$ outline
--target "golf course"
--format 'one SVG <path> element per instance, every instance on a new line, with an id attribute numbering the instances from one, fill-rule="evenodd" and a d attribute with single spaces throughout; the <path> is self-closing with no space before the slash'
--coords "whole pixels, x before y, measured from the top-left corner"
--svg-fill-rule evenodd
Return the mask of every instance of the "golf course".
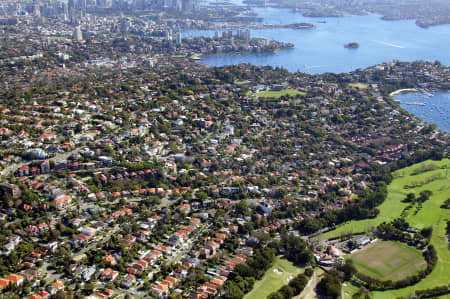
<path id="1" fill-rule="evenodd" d="M 450 196 L 450 178 L 449 174 L 450 160 L 445 159 L 440 161 L 427 161 L 393 172 L 394 179 L 388 187 L 388 196 L 384 203 L 379 206 L 380 213 L 376 218 L 357 221 L 350 221 L 340 225 L 334 230 L 320 236 L 320 240 L 335 237 L 350 233 L 366 232 L 383 222 L 389 222 L 402 216 L 411 227 L 418 229 L 433 227 L 430 243 L 437 251 L 438 261 L 436 266 L 431 273 L 415 285 L 405 288 L 380 292 L 371 292 L 371 298 L 394 298 L 412 295 L 417 290 L 429 289 L 439 286 L 450 284 L 450 252 L 446 235 L 446 225 L 450 218 L 450 210 L 441 207 Z M 351 257 L 356 263 L 357 269 L 368 275 L 378 278 L 397 280 L 417 268 L 418 271 L 422 265 L 422 260 L 419 253 L 414 248 L 394 242 L 384 242 L 380 241 L 369 247 L 356 253 Z M 424 190 L 432 191 L 431 198 L 422 204 L 403 202 L 408 193 L 414 193 L 416 197 Z M 347 281 L 343 289 L 344 298 L 351 298 L 358 288 Z M 405 209 L 408 205 L 411 208 Z"/>

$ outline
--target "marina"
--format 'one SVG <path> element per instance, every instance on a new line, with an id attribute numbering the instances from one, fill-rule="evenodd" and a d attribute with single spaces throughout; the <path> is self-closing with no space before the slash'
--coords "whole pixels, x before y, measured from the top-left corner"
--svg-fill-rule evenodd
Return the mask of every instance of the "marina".
<path id="1" fill-rule="evenodd" d="M 421 92 L 412 92 L 399 94 L 393 97 L 396 102 L 400 103 L 401 107 L 418 117 L 431 124 L 436 124 L 438 129 L 450 132 L 450 93 L 440 92 L 432 93 L 421 89 Z"/>

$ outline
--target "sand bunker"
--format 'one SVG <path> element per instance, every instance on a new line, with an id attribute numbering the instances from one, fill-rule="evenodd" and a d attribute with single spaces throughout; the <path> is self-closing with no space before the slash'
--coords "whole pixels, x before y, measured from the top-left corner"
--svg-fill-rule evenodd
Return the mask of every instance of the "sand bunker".
<path id="1" fill-rule="evenodd" d="M 275 268 L 273 271 L 277 274 L 280 275 L 284 272 L 280 270 Z"/>

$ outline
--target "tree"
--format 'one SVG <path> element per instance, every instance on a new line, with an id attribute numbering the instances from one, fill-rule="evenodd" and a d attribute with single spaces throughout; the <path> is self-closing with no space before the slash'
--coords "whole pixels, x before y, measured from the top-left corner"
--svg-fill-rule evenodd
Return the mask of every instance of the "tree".
<path id="1" fill-rule="evenodd" d="M 289 282 L 289 286 L 294 290 L 294 294 L 297 295 L 303 290 L 306 285 L 308 281 L 307 277 L 305 275 L 301 274 L 300 274 L 297 276 Z"/>
<path id="2" fill-rule="evenodd" d="M 345 264 L 338 268 L 339 270 L 340 271 L 344 273 L 344 280 L 350 280 L 355 272 L 356 272 L 356 270 L 353 264 L 353 261 L 351 260 L 346 260 Z"/>
<path id="3" fill-rule="evenodd" d="M 420 234 L 424 237 L 428 239 L 430 239 L 433 231 L 433 228 L 431 227 L 427 227 L 423 228 L 420 232 Z"/>
<path id="4" fill-rule="evenodd" d="M 287 235 L 283 237 L 281 241 L 281 245 L 287 252 L 287 259 L 298 265 L 301 264 L 305 264 L 309 263 L 312 259 L 312 252 L 307 246 L 306 242 L 299 237 L 292 234 Z"/>
<path id="5" fill-rule="evenodd" d="M 406 197 L 403 201 L 404 202 L 414 202 L 415 200 L 415 194 L 413 193 L 408 193 Z"/>
<path id="6" fill-rule="evenodd" d="M 239 299 L 243 298 L 244 295 L 240 288 L 233 283 L 233 282 L 229 280 L 225 283 L 224 288 L 224 293 L 223 298 L 226 299 Z"/>
<path id="7" fill-rule="evenodd" d="M 282 294 L 285 299 L 289 299 L 293 297 L 294 295 L 294 290 L 288 285 L 284 285 L 286 286 L 281 287 L 279 291 L 278 292 Z"/>
<path id="8" fill-rule="evenodd" d="M 236 211 L 238 214 L 245 215 L 247 213 L 248 209 L 248 205 L 246 201 L 247 200 L 241 200 L 240 202 L 235 205 Z"/>
<path id="9" fill-rule="evenodd" d="M 274 292 L 270 294 L 267 298 L 268 299 L 283 299 L 285 298 L 282 293 L 281 293 L 277 291 L 278 292 Z"/>
<path id="10" fill-rule="evenodd" d="M 314 271 L 311 267 L 309 267 L 305 269 L 304 274 L 305 275 L 309 277 L 311 277 L 313 275 Z"/>
<path id="11" fill-rule="evenodd" d="M 425 190 L 421 192 L 420 192 L 418 201 L 422 203 L 428 200 L 433 193 L 431 192 L 433 191 Z"/>
<path id="12" fill-rule="evenodd" d="M 93 283 L 89 283 L 85 285 L 84 289 L 86 293 L 90 295 L 91 294 L 92 294 L 95 287 Z"/>
<path id="13" fill-rule="evenodd" d="M 339 272 L 335 270 L 333 270 L 328 273 L 325 276 L 319 283 L 318 286 L 319 291 L 326 296 L 333 298 L 338 298 L 341 294 L 341 282 Z"/>
<path id="14" fill-rule="evenodd" d="M 234 271 L 237 276 L 248 277 L 254 277 L 255 275 L 255 270 L 251 268 L 246 264 L 239 264 L 235 267 Z"/>

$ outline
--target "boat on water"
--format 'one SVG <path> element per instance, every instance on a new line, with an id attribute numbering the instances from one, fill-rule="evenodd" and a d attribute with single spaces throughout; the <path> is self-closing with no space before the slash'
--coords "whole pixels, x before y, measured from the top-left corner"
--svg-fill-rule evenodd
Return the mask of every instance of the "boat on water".
<path id="1" fill-rule="evenodd" d="M 404 104 L 409 105 L 425 106 L 426 104 L 427 103 L 418 102 L 408 102 Z"/>

